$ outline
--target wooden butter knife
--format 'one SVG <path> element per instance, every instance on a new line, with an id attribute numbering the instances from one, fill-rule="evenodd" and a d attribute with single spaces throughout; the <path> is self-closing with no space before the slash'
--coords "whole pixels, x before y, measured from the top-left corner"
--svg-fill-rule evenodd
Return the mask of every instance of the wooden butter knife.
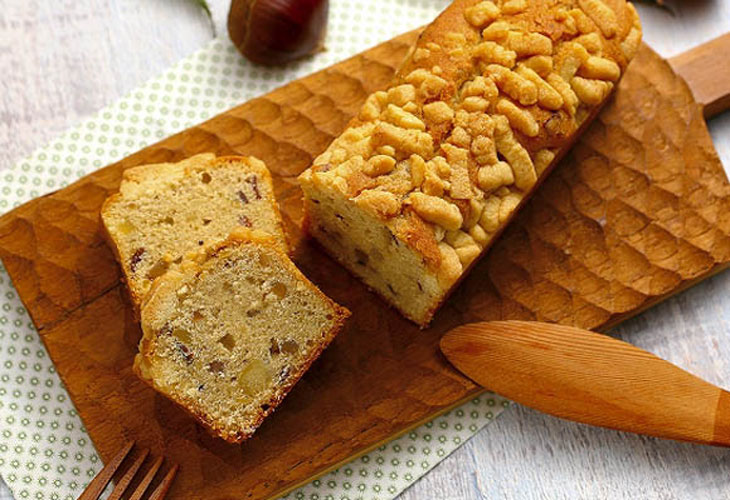
<path id="1" fill-rule="evenodd" d="M 524 405 L 561 418 L 608 428 L 659 437 L 711 445 L 730 446 L 730 393 L 697 377 L 646 351 L 612 337 L 573 327 L 531 321 L 497 321 L 466 324 L 450 331 L 441 339 L 441 350 L 455 367 L 482 386 Z"/>

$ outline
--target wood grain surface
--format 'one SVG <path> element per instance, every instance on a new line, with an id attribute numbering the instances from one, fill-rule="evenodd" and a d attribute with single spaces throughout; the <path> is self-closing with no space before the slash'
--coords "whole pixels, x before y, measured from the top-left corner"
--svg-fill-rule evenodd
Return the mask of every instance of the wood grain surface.
<path id="1" fill-rule="evenodd" d="M 47 335 L 48 332 L 45 332 L 43 333 Z M 701 149 L 701 148 L 700 147 L 700 149 Z"/>
<path id="2" fill-rule="evenodd" d="M 726 34 L 686 52 L 678 55 L 669 61 L 675 72 L 683 78 L 691 88 L 695 101 L 703 105 L 705 117 L 711 117 L 727 109 L 730 105 L 730 94 L 725 84 L 730 78 L 730 64 L 727 64 L 728 51 L 730 51 L 730 32 Z"/>
<path id="3" fill-rule="evenodd" d="M 720 269 L 730 258 L 729 192 L 723 170 L 714 152 L 699 108 L 666 63 L 646 48 L 624 80 L 615 99 L 483 263 L 472 274 L 426 332 L 416 330 L 300 236 L 301 198 L 293 179 L 345 124 L 367 94 L 386 85 L 413 38 L 412 33 L 254 100 L 95 173 L 61 191 L 25 205 L 0 219 L 0 254 L 30 312 L 101 454 L 107 458 L 129 437 L 182 464 L 183 473 L 175 488 L 178 498 L 265 497 L 292 486 L 476 393 L 477 388 L 447 365 L 436 349 L 441 334 L 452 326 L 474 319 L 533 318 L 595 328 L 611 324 Z M 139 382 L 129 369 L 139 333 L 121 289 L 117 267 L 99 232 L 98 208 L 105 197 L 116 189 L 123 168 L 142 163 L 173 160 L 204 151 L 253 154 L 265 159 L 276 176 L 277 194 L 296 246 L 295 262 L 326 292 L 353 311 L 353 320 L 274 415 L 244 446 L 231 446 L 209 437 L 182 412 Z"/>
<path id="4" fill-rule="evenodd" d="M 199 11 L 188 0 L 126 0 L 120 3 L 97 0 L 80 0 L 36 3 L 0 0 L 1 81 L 0 106 L 0 171 L 85 117 L 166 68 L 213 36 Z M 513 405 L 499 419 L 488 425 L 402 494 L 401 499 L 564 498 L 724 498 L 730 484 L 729 451 L 641 437 L 562 421 L 519 405 Z M 658 305 L 612 330 L 613 334 L 653 352 L 719 385 L 730 386 L 730 273 L 724 272 Z M 667 0 L 674 13 L 637 2 L 648 43 L 667 58 L 730 31 L 730 2 L 719 0 Z M 712 119 L 708 125 L 721 159 L 730 167 L 730 112 Z M 228 0 L 209 0 L 220 33 L 224 33 Z M 340 17 L 332 19 L 329 32 L 338 49 L 340 38 L 345 35 Z M 366 46 L 389 37 L 375 32 L 361 35 L 373 38 Z M 0 500 L 10 500 L 9 493 L 0 480 Z M 448 0 L 419 0 L 419 4 L 445 5 Z M 394 0 L 406 8 L 417 0 Z M 380 18 L 378 1 L 373 16 Z"/>

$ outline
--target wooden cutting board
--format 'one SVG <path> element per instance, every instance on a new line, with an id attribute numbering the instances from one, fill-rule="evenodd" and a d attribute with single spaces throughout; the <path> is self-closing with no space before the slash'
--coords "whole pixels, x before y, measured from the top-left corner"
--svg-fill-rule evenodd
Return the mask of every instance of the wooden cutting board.
<path id="1" fill-rule="evenodd" d="M 171 498 L 192 499 L 268 498 L 284 492 L 479 393 L 480 389 L 449 366 L 438 350 L 438 341 L 445 331 L 467 321 L 494 319 L 538 319 L 602 330 L 726 267 L 730 261 L 730 188 L 705 126 L 702 109 L 718 112 L 725 107 L 730 69 L 722 58 L 730 46 L 730 36 L 723 39 L 724 51 L 705 47 L 675 60 L 680 73 L 696 77 L 691 81 L 699 103 L 669 65 L 645 46 L 633 62 L 613 100 L 495 246 L 436 317 L 431 328 L 421 331 L 390 309 L 301 235 L 301 195 L 294 179 L 346 124 L 369 92 L 385 87 L 417 34 L 409 33 L 242 105 L 102 169 L 57 192 L 30 202 L 0 217 L 0 254 L 102 458 L 107 459 L 131 438 L 182 466 Z M 195 421 L 134 377 L 131 367 L 140 333 L 124 294 L 117 265 L 102 239 L 98 211 L 103 200 L 117 189 L 123 169 L 143 163 L 172 161 L 201 152 L 253 154 L 265 160 L 275 175 L 276 190 L 295 249 L 295 261 L 316 284 L 354 313 L 346 328 L 249 442 L 234 446 L 209 436 Z M 696 62 L 709 57 L 715 64 Z"/>

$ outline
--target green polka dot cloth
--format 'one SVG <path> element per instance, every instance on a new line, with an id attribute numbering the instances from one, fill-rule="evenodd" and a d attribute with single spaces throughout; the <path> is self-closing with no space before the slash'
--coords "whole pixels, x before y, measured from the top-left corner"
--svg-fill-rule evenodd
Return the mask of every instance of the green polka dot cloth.
<path id="1" fill-rule="evenodd" d="M 284 83 L 330 65 L 389 38 L 429 22 L 447 4 L 447 0 L 380 0 L 376 2 L 332 1 L 327 42 L 329 49 L 313 58 L 280 70 L 254 67 L 241 58 L 227 39 L 218 39 L 108 107 L 12 167 L 0 170 L 0 214 L 49 191 L 59 189 L 96 169 Z M 0 473 L 16 499 L 75 499 L 103 466 L 4 268 L 0 264 Z M 290 499 L 307 500 L 387 499 L 395 497 L 493 419 L 510 403 L 487 393 L 356 460 L 285 496 Z"/>

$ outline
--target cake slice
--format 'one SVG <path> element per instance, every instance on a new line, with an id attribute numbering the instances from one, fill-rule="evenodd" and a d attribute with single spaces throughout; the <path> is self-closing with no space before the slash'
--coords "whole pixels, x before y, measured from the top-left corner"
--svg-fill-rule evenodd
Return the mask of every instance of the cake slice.
<path id="1" fill-rule="evenodd" d="M 255 158 L 230 156 L 217 158 L 212 154 L 200 154 L 180 162 L 146 165 L 128 169 L 124 172 L 119 192 L 108 198 L 102 207 L 101 217 L 127 283 L 136 310 L 155 278 L 161 275 L 175 262 L 179 262 L 182 256 L 206 245 L 224 240 L 236 226 L 243 226 L 264 231 L 272 235 L 280 248 L 286 250 L 286 242 L 280 214 L 275 201 L 271 177 L 264 163 Z"/>
<path id="2" fill-rule="evenodd" d="M 226 240 L 186 259 L 156 280 L 141 309 L 142 337 L 134 364 L 135 372 L 158 391 L 186 409 L 215 434 L 230 442 L 239 442 L 251 436 L 266 416 L 271 413 L 292 387 L 339 331 L 350 312 L 335 303 L 309 282 L 284 253 L 274 239 L 260 232 L 238 229 Z"/>
<path id="3" fill-rule="evenodd" d="M 641 43 L 641 27 L 634 7 L 623 0 L 455 0 L 423 32 L 389 88 L 370 95 L 352 122 L 300 177 L 310 232 L 331 255 L 414 322 L 425 327 L 448 295 L 484 253 L 608 99 Z"/>

